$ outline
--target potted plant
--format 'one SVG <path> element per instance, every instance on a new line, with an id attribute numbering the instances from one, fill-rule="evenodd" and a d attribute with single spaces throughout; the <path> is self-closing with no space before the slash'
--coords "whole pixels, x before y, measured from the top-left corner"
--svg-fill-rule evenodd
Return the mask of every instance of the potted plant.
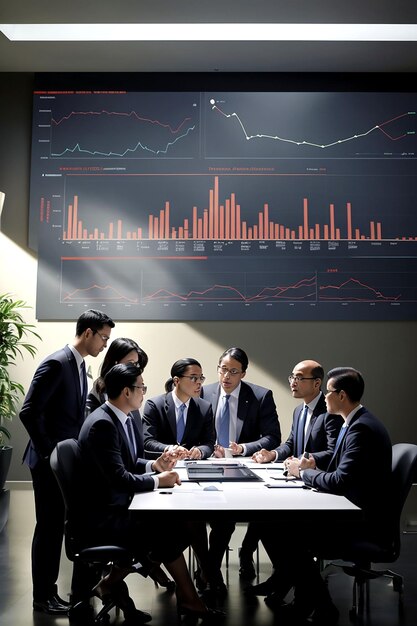
<path id="1" fill-rule="evenodd" d="M 10 293 L 0 294 L 0 532 L 7 520 L 9 493 L 4 489 L 4 485 L 11 460 L 12 448 L 8 443 L 11 434 L 4 424 L 6 420 L 11 421 L 16 413 L 18 400 L 24 393 L 23 385 L 13 380 L 10 374 L 10 366 L 15 366 L 17 357 L 24 358 L 24 351 L 28 352 L 32 357 L 36 354 L 37 348 L 25 339 L 29 336 L 41 338 L 33 329 L 34 325 L 25 323 L 20 310 L 29 307 L 23 300 L 14 300 Z"/>

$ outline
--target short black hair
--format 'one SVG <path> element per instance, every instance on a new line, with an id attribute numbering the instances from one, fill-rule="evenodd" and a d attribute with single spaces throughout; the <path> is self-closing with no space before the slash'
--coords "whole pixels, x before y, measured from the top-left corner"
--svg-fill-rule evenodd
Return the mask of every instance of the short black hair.
<path id="1" fill-rule="evenodd" d="M 324 376 L 324 370 L 322 366 L 320 365 L 316 365 L 318 366 L 313 367 L 311 371 L 311 373 L 312 377 L 317 378 L 321 380 L 323 380 Z"/>
<path id="2" fill-rule="evenodd" d="M 364 380 L 361 373 L 357 370 L 351 367 L 337 367 L 332 369 L 327 373 L 328 379 L 333 379 L 334 383 L 335 391 L 339 391 L 343 390 L 347 395 L 351 401 L 356 402 L 360 401 L 364 392 L 365 385 L 364 384 Z"/>
<path id="3" fill-rule="evenodd" d="M 104 378 L 104 382 L 107 394 L 110 400 L 118 398 L 125 387 L 133 388 L 136 383 L 137 378 L 142 374 L 142 369 L 138 366 L 131 364 L 117 364 L 108 371 Z"/>
<path id="4" fill-rule="evenodd" d="M 219 365 L 223 359 L 228 356 L 236 360 L 241 364 L 243 372 L 246 372 L 248 365 L 249 361 L 246 352 L 242 349 L 238 347 L 232 347 L 225 350 L 219 359 Z"/>
<path id="5" fill-rule="evenodd" d="M 115 328 L 115 324 L 111 318 L 106 314 L 101 311 L 93 309 L 90 309 L 81 314 L 77 321 L 76 328 L 76 336 L 79 337 L 89 328 L 95 333 L 100 330 L 106 325 L 111 328 Z"/>
<path id="6" fill-rule="evenodd" d="M 189 366 L 195 365 L 201 368 L 201 365 L 196 359 L 189 357 L 177 360 L 172 366 L 170 373 L 170 378 L 166 381 L 165 386 L 165 390 L 168 394 L 174 387 L 173 377 L 182 377 L 186 371 Z"/>

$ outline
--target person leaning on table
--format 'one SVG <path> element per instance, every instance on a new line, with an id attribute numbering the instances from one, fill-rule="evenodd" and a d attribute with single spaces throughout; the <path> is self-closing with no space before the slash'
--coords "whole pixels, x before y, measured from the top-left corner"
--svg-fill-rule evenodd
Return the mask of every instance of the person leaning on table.
<path id="1" fill-rule="evenodd" d="M 259 463 L 274 462 L 287 462 L 291 459 L 298 460 L 300 469 L 313 468 L 326 469 L 333 454 L 337 437 L 343 422 L 342 416 L 329 414 L 326 407 L 325 398 L 321 390 L 324 373 L 323 367 L 316 360 L 304 360 L 295 365 L 288 379 L 292 396 L 304 401 L 294 409 L 291 430 L 287 440 L 278 447 L 272 450 L 261 449 L 252 456 L 253 460 Z M 258 545 L 258 538 L 253 531 L 253 525 L 249 524 L 240 552 L 240 577 L 247 580 L 255 579 L 255 572 L 252 555 Z M 261 595 L 266 591 L 265 584 L 261 583 L 250 588 L 253 593 Z"/>
<path id="2" fill-rule="evenodd" d="M 349 546 L 359 541 L 383 542 L 386 535 L 386 524 L 390 523 L 386 513 L 386 499 L 390 497 L 392 469 L 392 447 L 389 435 L 384 425 L 360 403 L 364 390 L 364 381 L 360 372 L 350 367 L 338 367 L 329 371 L 325 396 L 328 413 L 341 415 L 344 421 L 332 457 L 326 470 L 316 468 L 300 470 L 298 459 L 289 460 L 287 467 L 289 474 L 302 479 L 307 486 L 322 492 L 344 496 L 363 510 L 363 521 L 358 524 L 333 527 L 320 524 L 310 524 L 307 533 L 304 525 L 292 524 L 291 534 L 295 539 L 290 542 L 277 542 L 277 538 L 288 531 L 288 524 L 285 528 L 265 523 L 256 523 L 257 531 L 274 567 L 274 572 L 270 580 L 270 594 L 266 599 L 268 605 L 297 619 L 309 618 L 310 622 L 318 626 L 336 624 L 339 614 L 331 599 L 326 585 L 320 574 L 314 555 L 327 554 L 343 557 L 345 553 L 349 554 Z M 283 605 L 283 599 L 291 587 L 295 587 L 295 599 L 293 605 Z"/>

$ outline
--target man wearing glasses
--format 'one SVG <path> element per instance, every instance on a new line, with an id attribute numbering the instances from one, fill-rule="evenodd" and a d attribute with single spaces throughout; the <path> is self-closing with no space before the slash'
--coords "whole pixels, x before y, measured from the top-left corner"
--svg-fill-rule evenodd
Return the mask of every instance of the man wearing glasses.
<path id="1" fill-rule="evenodd" d="M 291 431 L 286 442 L 273 450 L 262 449 L 254 454 L 252 458 L 258 463 L 277 462 L 284 462 L 286 469 L 291 462 L 302 470 L 308 468 L 317 468 L 326 470 L 334 451 L 337 437 L 343 422 L 341 415 L 334 415 L 327 412 L 325 397 L 321 390 L 324 373 L 323 367 L 317 362 L 313 360 L 304 360 L 296 365 L 288 378 L 292 396 L 304 401 L 294 409 Z M 255 578 L 255 573 L 252 556 L 258 542 L 253 525 L 249 525 L 248 530 L 242 543 L 240 554 L 240 574 L 242 578 L 249 580 Z M 250 588 L 253 594 L 268 595 L 268 580 L 260 584 Z"/>
<path id="2" fill-rule="evenodd" d="M 88 356 L 96 357 L 106 348 L 114 323 L 105 313 L 90 308 L 77 319 L 75 338 L 73 342 L 45 358 L 36 371 L 19 415 L 30 437 L 23 461 L 29 466 L 32 476 L 36 515 L 36 523 L 32 545 L 33 610 L 54 615 L 62 615 L 67 613 L 69 605 L 58 596 L 57 583 L 63 537 L 65 508 L 61 493 L 49 463 L 49 457 L 57 442 L 69 438 L 77 438 L 84 419 L 87 391 L 87 381 L 84 358 Z"/>
<path id="3" fill-rule="evenodd" d="M 276 448 L 281 443 L 281 430 L 272 391 L 263 387 L 243 381 L 248 367 L 248 357 L 242 348 L 230 347 L 221 356 L 217 367 L 219 382 L 202 387 L 201 397 L 210 402 L 213 409 L 217 436 L 217 441 L 214 454 L 216 457 L 235 456 L 243 456 L 250 457 L 259 450 Z M 227 591 L 221 572 L 221 564 L 235 527 L 235 522 L 213 523 L 209 539 L 209 555 L 216 574 L 217 580 L 214 591 L 218 595 L 224 595 Z"/>

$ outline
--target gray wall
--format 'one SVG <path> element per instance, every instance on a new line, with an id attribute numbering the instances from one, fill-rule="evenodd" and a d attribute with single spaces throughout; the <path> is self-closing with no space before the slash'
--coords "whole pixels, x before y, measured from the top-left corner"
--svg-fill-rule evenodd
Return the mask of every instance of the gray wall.
<path id="1" fill-rule="evenodd" d="M 253 381 L 273 388 L 283 427 L 284 436 L 288 432 L 290 421 L 290 409 L 286 377 L 294 364 L 304 358 L 313 358 L 322 362 L 326 370 L 338 365 L 350 365 L 362 370 L 366 383 L 364 402 L 385 424 L 390 432 L 393 443 L 404 441 L 417 442 L 417 408 L 413 407 L 412 391 L 417 384 L 415 362 L 417 322 L 229 322 L 163 323 L 147 325 L 148 341 L 147 346 L 156 344 L 149 352 L 151 359 L 165 359 L 158 346 L 157 334 L 166 332 L 187 347 L 190 335 L 201 338 L 201 346 L 209 346 L 210 363 L 215 364 L 210 352 L 219 355 L 223 348 L 232 345 L 241 345 L 248 352 L 253 370 L 257 374 Z M 4 74 L 0 75 L 0 189 L 7 194 L 1 227 L 2 233 L 28 255 L 34 256 L 27 248 L 32 90 L 33 74 Z M 27 437 L 18 419 L 12 423 L 14 455 L 9 480 L 26 480 L 30 477 L 19 462 Z M 417 496 L 413 493 L 407 505 L 407 519 L 417 521 Z M 0 269 L 0 293 L 4 290 L 4 275 L 12 273 L 14 260 L 10 258 L 10 264 L 6 267 L 3 259 Z M 173 358 L 160 366 L 162 384 Z M 72 339 L 66 333 L 53 349 Z M 39 359 L 32 365 L 34 369 Z"/>

